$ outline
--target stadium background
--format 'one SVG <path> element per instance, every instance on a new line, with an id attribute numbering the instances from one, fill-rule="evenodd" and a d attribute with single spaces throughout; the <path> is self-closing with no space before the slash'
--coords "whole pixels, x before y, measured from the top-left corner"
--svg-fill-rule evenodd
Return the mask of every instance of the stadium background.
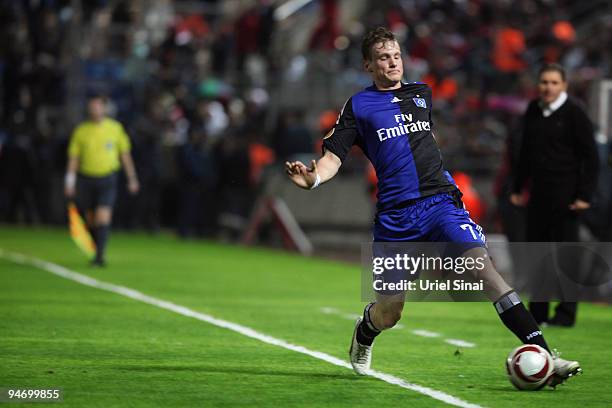
<path id="1" fill-rule="evenodd" d="M 584 102 L 598 128 L 597 139 L 603 162 L 596 206 L 584 216 L 583 239 L 610 241 L 612 230 L 608 144 L 612 114 L 608 81 L 612 76 L 612 9 L 609 1 L 333 1 L 171 1 L 167 0 L 1 1 L 0 6 L 0 223 L 0 269 L 2 273 L 2 384 L 44 386 L 52 373 L 77 405 L 93 405 L 91 389 L 100 385 L 99 406 L 128 405 L 112 398 L 122 392 L 135 398 L 133 405 L 192 405 L 205 389 L 212 405 L 249 402 L 306 405 L 370 405 L 378 394 L 398 403 L 410 398 L 427 407 L 434 402 L 372 382 L 365 395 L 351 375 L 255 347 L 218 330 L 192 329 L 191 324 L 129 303 L 46 276 L 37 268 L 7 260 L 5 250 L 41 258 L 86 274 L 92 273 L 67 237 L 65 202 L 62 193 L 68 139 L 74 126 L 84 118 L 86 97 L 99 92 L 111 97 L 111 112 L 128 130 L 142 190 L 135 198 L 122 189 L 116 208 L 107 270 L 98 278 L 130 287 L 344 358 L 352 323 L 343 317 L 361 308 L 355 266 L 219 244 L 241 242 L 255 208 L 267 197 L 281 198 L 320 256 L 358 260 L 360 243 L 369 241 L 374 189 L 372 175 L 363 155 L 355 150 L 332 183 L 310 193 L 293 188 L 284 177 L 281 164 L 290 157 L 308 161 L 319 154 L 321 141 L 347 97 L 370 82 L 361 69 L 359 38 L 369 26 L 386 25 L 396 32 L 404 49 L 408 80 L 425 80 L 433 87 L 436 134 L 448 168 L 457 175 L 472 215 L 494 239 L 523 240 L 522 213 L 507 202 L 513 160 L 520 137 L 520 117 L 535 91 L 535 72 L 543 62 L 560 62 L 569 70 L 570 94 Z M 610 369 L 596 363 L 609 360 L 609 306 L 584 305 L 576 331 L 549 331 L 546 336 L 586 365 L 590 379 L 554 397 L 513 395 L 500 369 L 492 380 L 487 374 L 516 343 L 503 330 L 486 305 L 412 305 L 407 327 L 430 330 L 445 326 L 446 334 L 478 342 L 478 353 L 417 339 L 417 353 L 404 345 L 416 342 L 408 331 L 396 330 L 378 349 L 377 368 L 488 406 L 596 405 L 610 396 L 605 385 Z M 259 244 L 281 248 L 282 235 L 266 222 L 256 236 Z M 148 383 L 177 391 L 170 397 L 162 392 L 149 394 Z M 115 326 L 121 320 L 138 323 L 130 333 Z M 229 381 L 247 393 L 223 395 Z M 338 400 L 323 397 L 331 380 Z M 395 359 L 399 343 L 409 363 Z M 448 383 L 439 374 L 448 369 L 454 379 Z M 108 314 L 108 319 L 94 320 L 87 316 Z M 576 352 L 576 341 L 591 345 Z M 91 298 L 86 314 L 77 312 Z M 193 243 L 172 238 L 201 238 Z M 252 376 L 270 385 L 262 388 Z M 31 322 L 33 315 L 48 323 Z M 247 394 L 255 387 L 260 397 Z"/>
<path id="2" fill-rule="evenodd" d="M 356 150 L 333 185 L 306 199 L 303 193 L 287 187 L 278 166 L 288 158 L 311 159 L 318 155 L 321 135 L 329 129 L 346 98 L 370 82 L 361 69 L 359 40 L 366 27 L 385 24 L 397 32 L 405 51 L 408 80 L 424 80 L 433 86 L 436 132 L 448 169 L 466 174 L 460 181 L 473 186 L 478 198 L 468 203 L 472 214 L 490 233 L 503 231 L 502 225 L 516 225 L 520 219 L 507 204 L 507 188 L 520 134 L 520 117 L 529 99 L 535 96 L 535 74 L 541 63 L 559 61 L 569 70 L 570 93 L 585 103 L 599 128 L 602 156 L 607 153 L 609 111 L 603 118 L 599 106 L 600 81 L 611 76 L 612 30 L 609 1 L 506 2 L 316 1 L 59 1 L 3 2 L 0 11 L 2 38 L 2 125 L 0 129 L 0 214 L 4 222 L 63 224 L 65 217 L 62 187 L 67 141 L 74 126 L 83 119 L 86 96 L 103 92 L 112 99 L 112 113 L 128 130 L 143 191 L 134 199 L 122 191 L 116 210 L 114 228 L 158 230 L 161 226 L 175 229 L 180 235 L 235 239 L 245 224 L 257 196 L 266 193 L 282 196 L 317 246 L 341 245 L 351 237 L 357 242 L 367 241 L 372 209 L 372 178 L 363 155 Z M 601 201 L 594 234 L 602 237 L 611 234 L 606 200 Z M 610 188 L 608 179 L 603 177 L 599 193 L 606 199 Z"/>

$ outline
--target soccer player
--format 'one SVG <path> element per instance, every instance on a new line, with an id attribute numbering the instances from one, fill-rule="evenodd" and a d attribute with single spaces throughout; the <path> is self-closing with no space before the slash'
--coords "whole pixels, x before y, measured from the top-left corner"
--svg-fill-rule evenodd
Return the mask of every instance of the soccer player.
<path id="1" fill-rule="evenodd" d="M 484 280 L 486 291 L 502 321 L 523 343 L 536 344 L 550 351 L 540 329 L 517 295 L 497 272 L 490 261 L 481 229 L 470 219 L 459 198 L 458 188 L 443 166 L 441 156 L 432 132 L 431 111 L 431 90 L 425 83 L 403 83 L 402 53 L 393 33 L 382 26 L 367 33 L 362 42 L 363 66 L 373 80 L 373 85 L 349 98 L 342 109 L 335 126 L 324 138 L 323 156 L 309 167 L 298 161 L 285 163 L 290 180 L 303 189 L 313 189 L 333 178 L 353 145 L 358 145 L 373 164 L 378 178 L 378 198 L 374 229 L 374 242 L 455 242 L 465 246 L 464 257 L 483 257 L 487 262 L 476 278 Z M 362 317 L 356 323 L 349 352 L 351 363 L 356 373 L 365 375 L 370 368 L 373 342 L 381 332 L 394 326 L 400 319 L 404 303 L 403 293 L 390 296 L 377 292 L 376 302 L 366 305 Z M 561 359 L 554 354 L 555 370 L 550 385 L 555 386 L 581 370 L 578 362 Z"/>
<path id="2" fill-rule="evenodd" d="M 73 131 L 68 148 L 68 161 L 65 179 L 65 194 L 68 199 L 72 199 L 78 191 L 77 200 L 79 205 L 86 213 L 86 219 L 96 245 L 96 256 L 91 262 L 93 266 L 105 266 L 105 250 L 108 238 L 112 216 L 113 206 L 117 193 L 118 170 L 121 162 L 126 172 L 128 183 L 128 191 L 132 194 L 136 194 L 140 188 L 130 151 L 130 141 L 122 125 L 118 122 L 106 116 L 106 99 L 101 96 L 92 96 L 88 102 L 88 110 L 89 120 L 83 122 Z"/>

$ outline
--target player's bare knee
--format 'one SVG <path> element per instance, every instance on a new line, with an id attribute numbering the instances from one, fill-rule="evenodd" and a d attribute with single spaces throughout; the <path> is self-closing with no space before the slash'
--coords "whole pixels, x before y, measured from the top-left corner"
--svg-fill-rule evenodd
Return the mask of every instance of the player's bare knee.
<path id="1" fill-rule="evenodd" d="M 511 290 L 511 288 L 497 270 L 494 265 L 490 256 L 486 253 L 487 256 L 484 263 L 484 267 L 480 269 L 476 268 L 472 272 L 476 281 L 484 281 L 485 292 L 489 300 L 493 301 Z"/>
<path id="2" fill-rule="evenodd" d="M 401 318 L 402 310 L 400 309 L 391 309 L 393 310 L 388 310 L 383 313 L 382 317 L 383 329 L 389 329 L 393 327 L 398 323 Z"/>
<path id="3" fill-rule="evenodd" d="M 104 206 L 102 207 L 97 207 L 95 213 L 94 217 L 95 221 L 95 224 L 99 226 L 102 225 L 109 225 L 112 219 L 112 209 L 109 207 Z"/>

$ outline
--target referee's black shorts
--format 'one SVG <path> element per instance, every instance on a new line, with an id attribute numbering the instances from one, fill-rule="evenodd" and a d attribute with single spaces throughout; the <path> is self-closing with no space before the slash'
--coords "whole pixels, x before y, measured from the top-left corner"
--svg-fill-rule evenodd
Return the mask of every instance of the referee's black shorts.
<path id="1" fill-rule="evenodd" d="M 77 202 L 79 207 L 84 210 L 89 210 L 101 206 L 105 206 L 112 207 L 116 200 L 117 195 L 118 173 L 116 172 L 107 176 L 97 177 L 86 176 L 81 174 L 78 175 L 76 188 L 77 194 Z"/>

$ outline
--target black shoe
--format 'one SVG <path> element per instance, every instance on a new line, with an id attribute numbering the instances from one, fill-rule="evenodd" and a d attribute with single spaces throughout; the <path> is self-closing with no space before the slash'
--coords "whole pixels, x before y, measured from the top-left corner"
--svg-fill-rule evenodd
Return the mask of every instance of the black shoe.
<path id="1" fill-rule="evenodd" d="M 96 259 L 98 258 L 94 259 L 90 262 L 90 266 L 97 267 L 106 267 L 106 262 L 102 259 Z"/>
<path id="2" fill-rule="evenodd" d="M 575 326 L 575 322 L 571 322 L 562 320 L 555 318 L 548 320 L 547 325 L 550 327 L 563 327 L 567 328 Z"/>

